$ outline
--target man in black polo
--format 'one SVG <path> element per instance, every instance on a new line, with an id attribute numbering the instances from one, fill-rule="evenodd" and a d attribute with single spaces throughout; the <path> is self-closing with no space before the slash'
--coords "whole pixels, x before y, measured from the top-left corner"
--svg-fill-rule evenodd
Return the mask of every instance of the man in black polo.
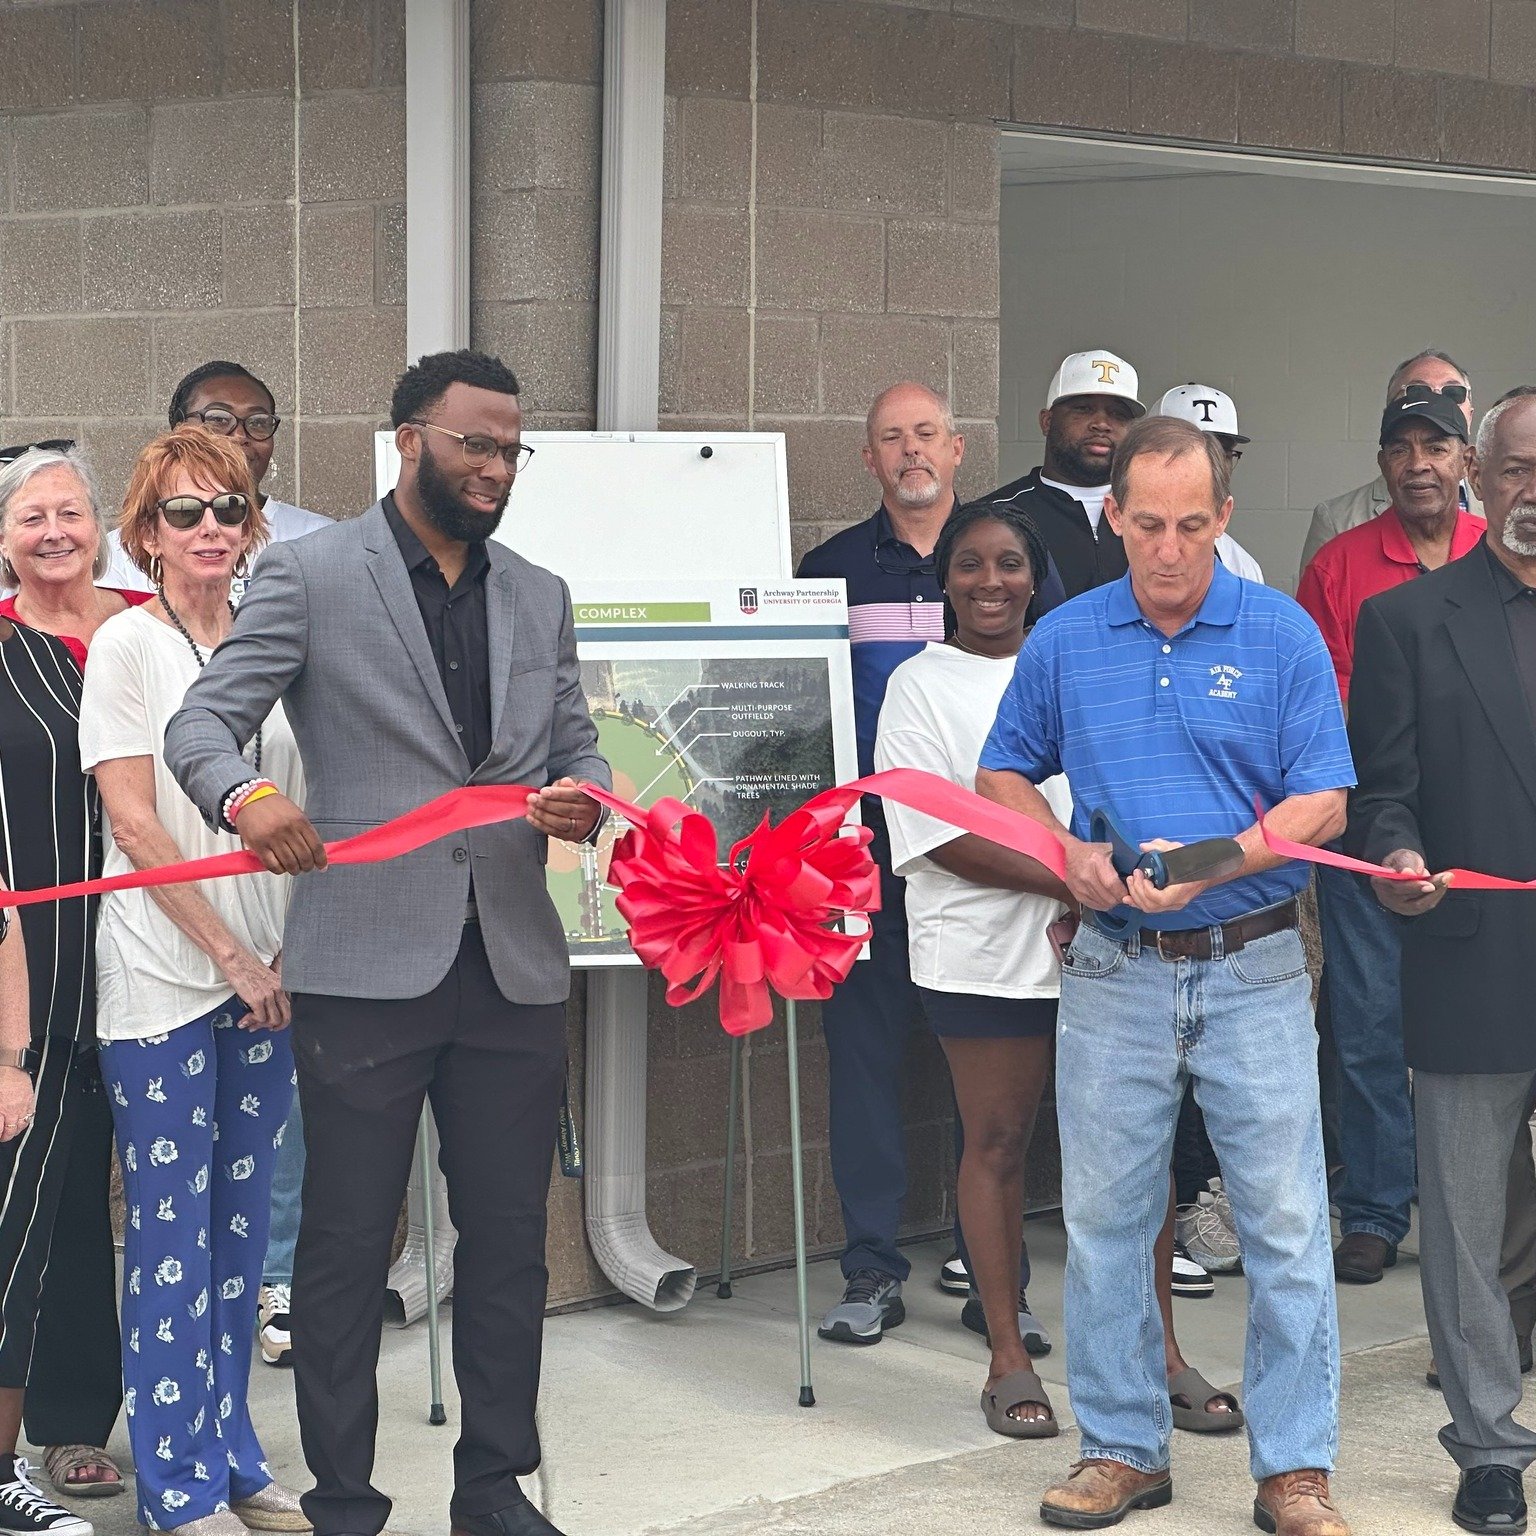
<path id="1" fill-rule="evenodd" d="M 1026 476 L 992 492 L 985 500 L 1008 503 L 1027 512 L 1041 530 L 1069 598 L 1124 575 L 1128 568 L 1122 542 L 1102 515 L 1116 450 L 1131 422 L 1147 412 L 1137 397 L 1138 377 L 1133 366 L 1109 350 L 1076 352 L 1064 359 L 1052 379 L 1038 424 L 1045 438 L 1044 461 Z"/>

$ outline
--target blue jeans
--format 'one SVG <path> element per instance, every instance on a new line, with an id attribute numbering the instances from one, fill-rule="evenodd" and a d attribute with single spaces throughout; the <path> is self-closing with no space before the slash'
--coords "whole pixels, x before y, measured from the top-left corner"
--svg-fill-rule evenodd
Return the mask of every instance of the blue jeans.
<path id="1" fill-rule="evenodd" d="M 1344 1175 L 1336 1193 L 1342 1232 L 1369 1232 L 1395 1245 L 1408 1233 L 1416 1173 L 1414 1122 L 1403 1046 L 1399 972 L 1401 949 L 1400 921 L 1378 903 L 1365 877 L 1319 865 L 1320 914 L 1329 992 L 1329 1008 L 1337 1060 L 1339 1149 Z"/>
<path id="2" fill-rule="evenodd" d="M 299 1095 L 295 1094 L 287 1122 L 280 1133 L 281 1141 L 277 1151 L 272 1183 L 270 1229 L 262 1281 L 263 1285 L 291 1285 L 295 1250 L 301 1215 L 301 1198 L 305 1164 L 305 1143 Z"/>
<path id="3" fill-rule="evenodd" d="M 293 1061 L 287 1033 L 238 1029 L 234 999 L 197 1019 L 148 1039 L 104 1042 L 100 1049 L 103 1078 L 108 1086 L 129 1214 L 125 1233 L 122 1319 L 125 1401 L 141 1523 L 161 1530 L 207 1517 L 230 1502 L 253 1495 L 273 1480 L 248 1412 L 247 1391 L 262 1258 L 265 1253 L 276 1134 L 286 1119 L 293 1092 Z"/>
<path id="4" fill-rule="evenodd" d="M 1163 1330 L 1154 1288 L 1153 1246 L 1166 1214 L 1170 1157 L 1185 1084 L 1191 1079 L 1223 1172 L 1244 1256 L 1249 1296 L 1244 1384 L 1254 1479 L 1301 1468 L 1331 1469 L 1337 1446 L 1339 1355 L 1328 1209 L 1315 1065 L 1316 1045 L 1302 941 L 1294 929 L 1267 936 L 1222 959 L 1165 961 L 1133 936 L 1123 944 L 1084 923 L 1064 968 L 1058 1039 L 1057 1090 L 1068 1250 L 1065 1294 L 1068 1382 L 1085 1458 L 1115 1459 L 1147 1472 L 1168 1467 L 1172 1420 L 1165 1370 Z"/>

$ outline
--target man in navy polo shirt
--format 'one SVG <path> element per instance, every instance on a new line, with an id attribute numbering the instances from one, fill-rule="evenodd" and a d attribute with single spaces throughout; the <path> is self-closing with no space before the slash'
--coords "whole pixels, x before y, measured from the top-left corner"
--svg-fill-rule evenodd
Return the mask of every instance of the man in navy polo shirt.
<path id="1" fill-rule="evenodd" d="M 845 1224 L 845 1298 L 822 1320 L 821 1336 L 834 1341 L 870 1345 L 905 1318 L 900 1289 L 911 1265 L 895 1244 L 907 1181 L 900 1081 L 910 1035 L 922 1016 L 919 997 L 910 977 L 903 881 L 893 874 L 884 819 L 877 799 L 865 799 L 862 814 L 875 835 L 871 848 L 881 872 L 882 910 L 874 916 L 869 950 L 822 1008 L 828 1051 L 831 1165 Z M 954 481 L 966 446 L 945 398 L 926 386 L 905 380 L 881 392 L 869 410 L 863 460 L 881 488 L 883 500 L 873 516 L 835 535 L 804 556 L 796 575 L 805 578 L 843 578 L 847 587 L 859 772 L 871 773 L 878 719 L 890 675 L 901 662 L 944 637 L 943 600 L 932 558 L 939 532 L 956 504 Z M 1059 577 L 1042 589 L 1042 605 L 1062 601 Z"/>
<path id="2" fill-rule="evenodd" d="M 1256 798 L 1280 835 L 1315 846 L 1340 832 L 1354 775 L 1329 655 L 1315 624 L 1289 596 L 1240 580 L 1216 561 L 1215 544 L 1230 518 L 1229 465 L 1219 443 L 1186 421 L 1149 416 L 1126 431 L 1105 512 L 1126 545 L 1128 575 L 1070 601 L 1039 621 L 1022 653 L 977 774 L 981 792 L 1046 824 L 1066 845 L 1067 881 L 1085 911 L 1063 971 L 1056 1080 L 1069 1251 L 1065 1298 L 1069 1385 L 1084 1458 L 1040 1506 L 1047 1523 L 1097 1527 L 1170 1501 L 1170 1415 L 1161 1320 L 1154 1300 L 1153 1244 L 1165 1211 L 1169 1157 L 1185 1081 L 1193 1079 L 1240 1231 L 1251 1299 L 1245 1388 L 1258 1525 L 1286 1536 L 1348 1536 L 1327 1489 L 1337 1438 L 1339 1355 L 1309 983 L 1295 905 L 1308 870 L 1268 853 L 1254 820 Z M 1143 874 L 1117 875 L 1107 846 L 1086 841 L 1092 811 L 1106 808 L 1144 849 L 1221 836 L 1239 839 L 1244 863 L 1228 880 L 1155 888 Z M 1072 831 L 1060 826 L 1035 786 L 1059 771 L 1067 774 L 1074 806 Z"/>

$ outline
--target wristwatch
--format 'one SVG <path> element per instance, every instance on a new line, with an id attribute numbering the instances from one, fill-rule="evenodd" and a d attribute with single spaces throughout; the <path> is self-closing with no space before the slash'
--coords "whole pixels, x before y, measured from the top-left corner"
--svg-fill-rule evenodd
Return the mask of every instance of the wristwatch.
<path id="1" fill-rule="evenodd" d="M 18 1049 L 12 1048 L 8 1049 L 0 1048 L 0 1067 L 12 1067 L 25 1071 L 30 1071 L 36 1059 L 36 1052 L 29 1047 Z"/>

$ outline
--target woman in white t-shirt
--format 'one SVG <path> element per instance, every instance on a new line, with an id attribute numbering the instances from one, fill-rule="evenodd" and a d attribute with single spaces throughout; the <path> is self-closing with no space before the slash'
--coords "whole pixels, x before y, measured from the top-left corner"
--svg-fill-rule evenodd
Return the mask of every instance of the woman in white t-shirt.
<path id="1" fill-rule="evenodd" d="M 981 1406 L 990 1426 L 1002 1434 L 1024 1439 L 1055 1435 L 1059 1429 L 1020 1332 L 1020 1251 L 1025 1157 L 1040 1099 L 1051 1072 L 1060 966 L 1047 931 L 1073 900 L 1062 881 L 1035 860 L 889 801 L 886 806 L 895 873 L 905 876 L 911 973 L 950 1066 L 966 1141 L 957 1183 L 960 1219 L 985 1314 L 992 1358 Z M 1029 516 L 1004 505 L 973 503 L 953 512 L 934 549 L 937 577 L 945 593 L 946 642 L 931 644 L 892 673 L 880 719 L 875 756 L 878 769 L 912 766 L 973 789 L 978 759 L 1033 617 L 1033 599 L 1047 569 L 1046 546 Z M 1042 787 L 1060 816 L 1070 814 L 1064 782 L 1059 777 Z"/>
<path id="2" fill-rule="evenodd" d="M 294 1086 L 280 961 L 289 878 L 263 873 L 211 882 L 111 893 L 101 903 L 97 937 L 98 1032 L 128 1206 L 122 1307 L 125 1395 L 142 1523 L 172 1531 L 197 1522 L 198 1536 L 243 1536 L 244 1530 L 310 1530 L 295 1494 L 274 1483 L 249 1418 L 247 1388 L 258 1289 L 266 1246 L 272 1169 Z M 111 618 L 96 631 L 80 711 L 81 764 L 97 776 L 108 835 L 104 871 L 109 875 L 237 850 L 237 836 L 208 826 L 165 768 L 160 751 L 165 727 L 207 658 L 232 628 L 230 585 L 268 535 L 246 459 L 236 444 L 189 424 L 157 437 L 140 453 L 125 502 L 122 546 L 157 588 L 154 601 Z M 267 783 L 302 802 L 304 787 L 298 748 L 279 705 L 247 746 L 253 786 Z"/>

